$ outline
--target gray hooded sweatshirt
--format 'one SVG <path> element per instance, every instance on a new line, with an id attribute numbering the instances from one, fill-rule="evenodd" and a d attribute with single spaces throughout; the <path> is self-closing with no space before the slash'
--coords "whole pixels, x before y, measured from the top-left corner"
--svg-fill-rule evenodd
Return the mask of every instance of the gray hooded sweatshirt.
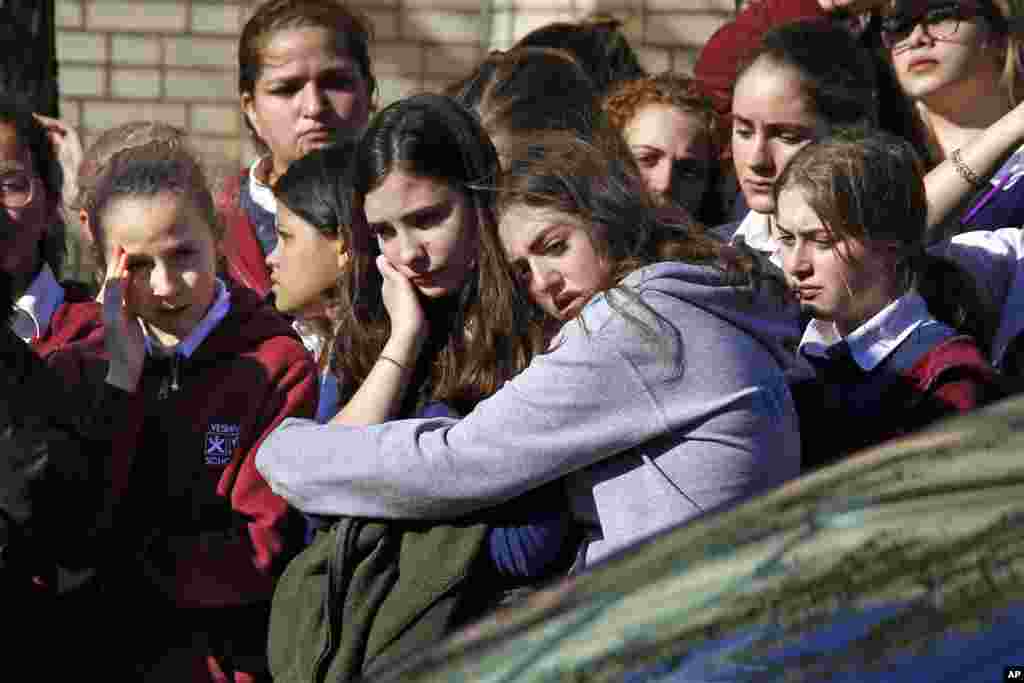
<path id="1" fill-rule="evenodd" d="M 585 553 L 588 564 L 653 533 L 780 484 L 799 473 L 800 457 L 797 419 L 785 376 L 792 371 L 800 332 L 793 311 L 768 294 L 757 295 L 731 284 L 715 269 L 667 261 L 631 273 L 618 288 L 594 297 L 576 320 L 567 323 L 550 351 L 534 358 L 530 366 L 460 420 L 444 418 L 399 420 L 366 427 L 320 425 L 310 420 L 288 419 L 264 441 L 257 454 L 257 467 L 276 493 L 305 513 L 386 518 L 449 519 L 501 503 L 552 480 L 565 478 L 572 515 L 596 532 Z"/>

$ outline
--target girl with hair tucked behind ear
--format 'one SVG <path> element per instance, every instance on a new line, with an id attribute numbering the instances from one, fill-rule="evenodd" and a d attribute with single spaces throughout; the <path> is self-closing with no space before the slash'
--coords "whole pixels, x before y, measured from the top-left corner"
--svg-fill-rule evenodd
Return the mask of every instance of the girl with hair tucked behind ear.
<path id="1" fill-rule="evenodd" d="M 353 195 L 348 171 L 355 149 L 354 141 L 346 141 L 338 145 L 313 151 L 292 164 L 274 186 L 278 207 L 278 241 L 266 260 L 270 275 L 274 306 L 281 312 L 293 317 L 292 325 L 321 368 L 320 394 L 316 417 L 318 421 L 325 422 L 334 416 L 339 407 L 339 386 L 333 368 L 332 354 L 339 294 L 337 285 L 351 245 L 354 218 Z"/>
<path id="2" fill-rule="evenodd" d="M 799 350 L 817 368 L 821 394 L 805 403 L 801 394 L 801 430 L 809 466 L 823 464 L 855 450 L 918 429 L 943 416 L 966 411 L 1001 395 L 1002 390 L 977 343 L 986 343 L 994 327 L 972 278 L 952 263 L 929 256 L 923 251 L 927 208 L 921 163 L 908 143 L 882 132 L 854 133 L 829 137 L 803 149 L 792 159 L 777 183 L 775 219 L 782 265 L 805 314 L 811 316 Z M 852 418 L 857 419 L 857 429 L 834 429 Z"/>

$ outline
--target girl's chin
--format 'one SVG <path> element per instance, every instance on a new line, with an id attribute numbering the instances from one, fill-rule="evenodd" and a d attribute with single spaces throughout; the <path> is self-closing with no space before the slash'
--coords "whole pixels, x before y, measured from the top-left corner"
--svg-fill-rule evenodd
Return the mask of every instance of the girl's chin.
<path id="1" fill-rule="evenodd" d="M 154 311 L 142 316 L 149 328 L 158 333 L 158 336 L 171 337 L 183 340 L 195 330 L 202 318 L 194 313 L 192 306 L 179 310 L 172 311 L 166 310 Z"/>

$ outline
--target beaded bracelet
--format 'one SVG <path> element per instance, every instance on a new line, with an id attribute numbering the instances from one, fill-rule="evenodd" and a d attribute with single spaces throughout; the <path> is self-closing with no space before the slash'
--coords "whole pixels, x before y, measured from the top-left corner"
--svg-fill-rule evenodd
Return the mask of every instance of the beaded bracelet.
<path id="1" fill-rule="evenodd" d="M 977 190 L 985 187 L 985 182 L 971 169 L 962 161 L 959 148 L 952 152 L 950 159 L 959 175 L 970 185 Z"/>

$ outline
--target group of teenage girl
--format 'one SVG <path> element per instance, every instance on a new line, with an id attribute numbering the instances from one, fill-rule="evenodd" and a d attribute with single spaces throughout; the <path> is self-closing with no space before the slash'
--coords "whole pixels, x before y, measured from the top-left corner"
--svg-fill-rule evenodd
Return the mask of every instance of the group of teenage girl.
<path id="1" fill-rule="evenodd" d="M 261 156 L 217 191 L 183 131 L 159 122 L 130 123 L 105 132 L 81 156 L 67 153 L 74 131 L 0 100 L 0 283 L 16 303 L 4 336 L 2 527 L 4 590 L 25 604 L 24 652 L 42 678 L 82 674 L 150 681 L 348 680 L 401 661 L 521 589 L 586 569 L 652 535 L 776 487 L 804 471 L 1011 393 L 1023 370 L 1024 276 L 1017 146 L 1024 142 L 1019 28 L 1001 0 L 858 1 L 838 9 L 868 13 L 859 30 L 827 18 L 780 21 L 759 35 L 732 76 L 728 118 L 699 81 L 679 74 L 646 75 L 614 22 L 551 25 L 486 60 L 442 94 L 416 94 L 375 112 L 369 23 L 336 0 L 268 0 L 247 22 L 239 44 L 240 108 Z M 60 280 L 66 216 L 74 216 L 98 266 L 98 291 Z M 881 126 L 877 74 L 894 73 L 920 134 L 911 140 Z"/>

